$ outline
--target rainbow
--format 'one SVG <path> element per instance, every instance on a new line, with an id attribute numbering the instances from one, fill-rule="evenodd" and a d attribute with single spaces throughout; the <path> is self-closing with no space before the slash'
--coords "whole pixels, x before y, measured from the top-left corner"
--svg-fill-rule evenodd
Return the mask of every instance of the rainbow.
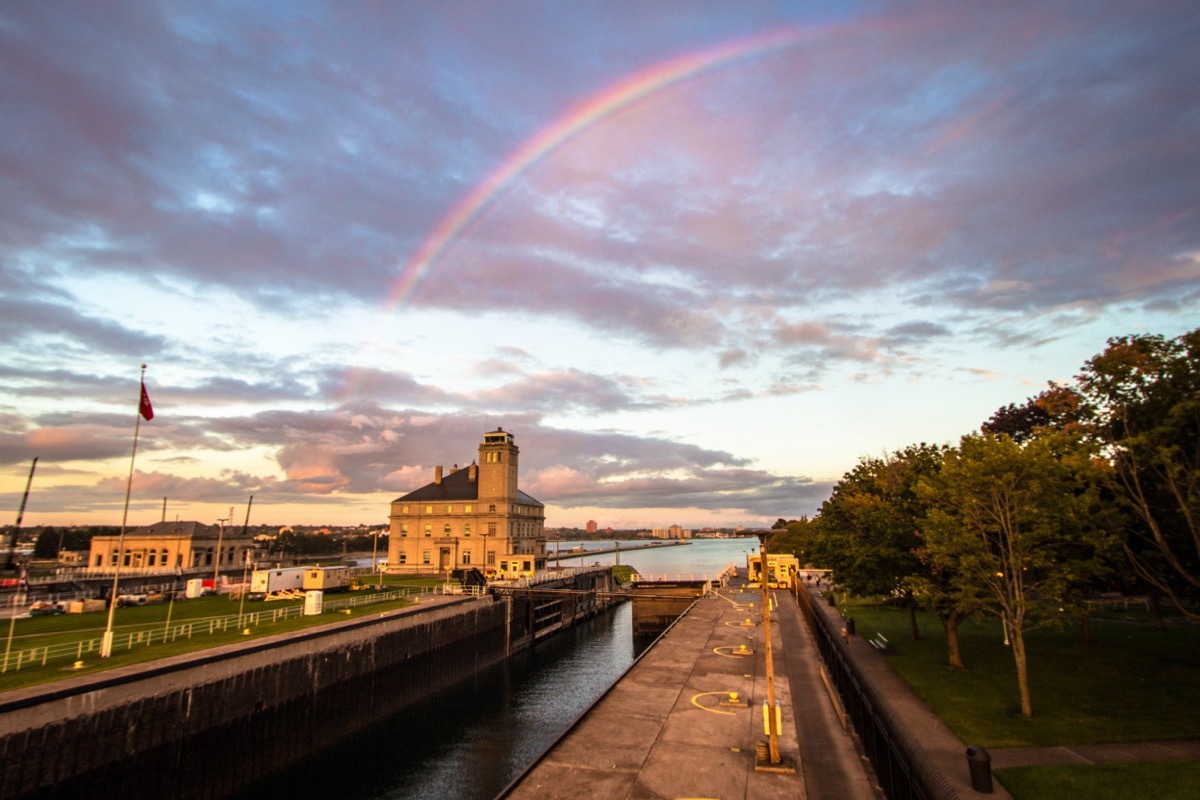
<path id="1" fill-rule="evenodd" d="M 503 163 L 472 189 L 437 225 L 410 259 L 389 291 L 384 311 L 390 312 L 408 300 L 459 236 L 473 223 L 496 197 L 520 175 L 579 134 L 637 101 L 700 74 L 734 62 L 792 46 L 800 40 L 804 30 L 789 28 L 734 41 L 658 63 L 613 84 L 578 104 L 541 131 L 526 141 Z"/>

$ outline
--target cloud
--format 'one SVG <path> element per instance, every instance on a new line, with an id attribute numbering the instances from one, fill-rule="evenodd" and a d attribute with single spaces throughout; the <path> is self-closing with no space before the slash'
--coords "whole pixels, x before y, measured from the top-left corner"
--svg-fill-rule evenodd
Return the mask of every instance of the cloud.
<path id="1" fill-rule="evenodd" d="M 50 4 L 14 4 L 0 13 L 0 402 L 0 462 L 18 471 L 38 450 L 50 467 L 80 474 L 53 489 L 65 509 L 109 504 L 87 480 L 121 470 L 137 363 L 151 362 L 149 386 L 160 415 L 145 440 L 146 482 L 197 501 L 250 491 L 329 506 L 407 489 L 433 462 L 470 459 L 484 418 L 516 425 L 544 502 L 761 509 L 811 500 L 820 490 L 804 466 L 757 470 L 778 435 L 745 432 L 748 419 L 831 403 L 830 427 L 858 425 L 839 392 L 971 374 L 1000 394 L 1037 367 L 1058 379 L 1130 324 L 1153 330 L 1186 324 L 1200 294 L 1200 117 L 1200 65 L 1193 53 L 1200 22 L 1191 3 L 1066 3 L 979 8 L 908 2 L 784 9 L 768 3 L 618 3 L 554 8 L 451 3 L 243 5 L 214 10 L 120 2 L 62 10 Z M 688 56 L 787 30 L 795 43 L 715 61 L 571 132 L 496 190 L 406 296 L 409 260 L 474 189 L 588 101 Z M 684 444 L 698 426 L 722 443 L 705 449 Z"/>

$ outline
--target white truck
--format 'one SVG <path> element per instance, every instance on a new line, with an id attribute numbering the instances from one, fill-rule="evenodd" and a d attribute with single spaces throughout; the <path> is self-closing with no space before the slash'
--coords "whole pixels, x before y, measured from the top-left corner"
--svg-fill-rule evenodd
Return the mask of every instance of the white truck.
<path id="1" fill-rule="evenodd" d="M 304 585 L 305 567 L 295 567 L 283 568 L 277 568 L 256 570 L 252 573 L 249 596 L 254 597 L 264 597 L 284 591 L 302 591 Z"/>

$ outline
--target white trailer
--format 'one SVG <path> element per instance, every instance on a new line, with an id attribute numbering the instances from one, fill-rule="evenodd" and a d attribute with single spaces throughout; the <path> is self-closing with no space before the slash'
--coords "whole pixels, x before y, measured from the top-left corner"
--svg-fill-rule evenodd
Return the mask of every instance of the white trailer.
<path id="1" fill-rule="evenodd" d="M 325 592 L 349 590 L 354 570 L 348 566 L 316 566 L 306 568 L 303 587 L 305 591 L 320 590 Z"/>
<path id="2" fill-rule="evenodd" d="M 289 567 L 258 570 L 254 571 L 251 578 L 250 595 L 260 597 L 269 595 L 284 591 L 298 591 L 303 589 L 306 567 Z"/>

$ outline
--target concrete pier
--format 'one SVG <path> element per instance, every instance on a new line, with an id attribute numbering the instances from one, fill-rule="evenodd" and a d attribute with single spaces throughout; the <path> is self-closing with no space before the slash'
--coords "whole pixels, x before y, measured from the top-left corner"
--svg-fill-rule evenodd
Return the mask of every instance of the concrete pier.
<path id="1" fill-rule="evenodd" d="M 760 590 L 747 589 L 740 578 L 696 603 L 543 757 L 509 788 L 505 796 L 519 800 L 673 798 L 845 798 L 849 800 L 877 800 L 877 793 L 851 734 L 844 732 L 820 674 L 820 665 L 794 599 L 784 590 L 773 591 L 772 646 L 775 656 L 775 695 L 783 714 L 779 769 L 763 769 L 759 752 L 766 742 L 762 708 L 767 694 Z"/>

